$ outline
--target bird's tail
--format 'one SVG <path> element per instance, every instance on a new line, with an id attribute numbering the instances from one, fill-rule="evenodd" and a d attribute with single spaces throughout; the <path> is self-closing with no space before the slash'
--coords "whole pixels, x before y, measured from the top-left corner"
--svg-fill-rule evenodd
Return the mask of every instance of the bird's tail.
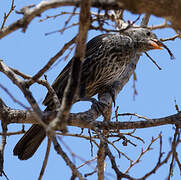
<path id="1" fill-rule="evenodd" d="M 33 156 L 33 155 L 36 151 L 45 137 L 46 135 L 45 131 L 43 127 L 37 124 L 35 124 L 31 126 L 31 127 L 19 141 L 16 145 L 13 151 L 14 155 L 19 156 L 17 157 L 21 160 L 26 160 Z"/>

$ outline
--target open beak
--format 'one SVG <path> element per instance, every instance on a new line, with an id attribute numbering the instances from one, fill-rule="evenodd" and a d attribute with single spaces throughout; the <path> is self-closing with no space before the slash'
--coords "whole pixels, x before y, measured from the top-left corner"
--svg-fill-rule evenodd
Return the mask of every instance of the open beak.
<path id="1" fill-rule="evenodd" d="M 153 49 L 161 49 L 159 50 L 164 49 L 162 47 L 164 46 L 156 39 L 152 39 L 148 41 L 149 45 L 151 45 Z"/>

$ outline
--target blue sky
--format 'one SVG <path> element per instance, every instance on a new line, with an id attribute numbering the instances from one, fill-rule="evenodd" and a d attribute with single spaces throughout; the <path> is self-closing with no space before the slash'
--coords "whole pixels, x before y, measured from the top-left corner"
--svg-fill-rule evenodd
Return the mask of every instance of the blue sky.
<path id="1" fill-rule="evenodd" d="M 176 59 L 171 61 L 166 50 L 154 50 L 149 53 L 163 69 L 160 72 L 156 67 L 145 55 L 141 57 L 136 70 L 137 79 L 136 86 L 138 94 L 133 101 L 133 79 L 132 77 L 120 93 L 116 101 L 116 105 L 119 105 L 119 113 L 131 112 L 140 114 L 150 118 L 155 118 L 167 116 L 176 113 L 174 105 L 174 99 L 175 97 L 179 106 L 181 103 L 181 93 L 180 77 L 181 73 L 180 68 L 181 67 L 180 54 L 181 41 L 178 39 L 174 41 L 170 41 L 165 43 L 172 51 Z M 34 75 L 42 66 L 46 64 L 51 57 L 55 55 L 66 42 L 77 33 L 77 28 L 72 29 L 63 34 L 57 33 L 45 37 L 45 33 L 60 29 L 64 24 L 65 16 L 52 20 L 48 20 L 40 23 L 38 18 L 34 19 L 27 29 L 26 33 L 22 33 L 21 30 L 12 33 L 6 37 L 0 40 L 0 59 L 3 59 L 6 64 L 23 72 L 30 75 Z M 14 147 L 20 136 L 8 136 L 5 154 L 5 171 L 11 180 L 21 180 L 25 179 L 30 180 L 38 178 L 45 152 L 47 143 L 45 140 L 34 156 L 29 160 L 25 161 L 21 161 L 14 157 L 12 152 Z M 136 130 L 136 134 L 145 140 L 145 144 L 130 138 L 133 142 L 137 144 L 137 148 L 130 145 L 123 147 L 121 142 L 116 144 L 121 150 L 134 160 L 139 154 L 142 147 L 145 148 L 150 142 L 152 137 L 157 137 L 161 131 L 163 135 L 163 151 L 167 152 L 170 148 L 169 138 L 173 136 L 173 126 L 162 126 L 153 128 Z M 56 154 L 52 147 L 46 171 L 43 178 L 47 180 L 52 179 L 56 180 L 61 179 L 70 179 L 71 172 L 64 162 L 61 157 Z M 141 162 L 130 171 L 131 176 L 140 177 L 154 166 L 158 157 L 159 141 L 153 144 L 153 150 L 149 152 L 143 157 Z M 63 141 L 71 148 L 74 153 L 81 155 L 82 159 L 87 160 L 92 159 L 90 151 L 90 144 L 88 141 L 76 138 L 62 137 Z M 27 102 L 20 91 L 1 73 L 0 76 L 0 83 L 4 85 L 18 100 L 29 106 Z M 52 83 L 55 78 L 67 63 L 60 58 L 54 67 L 46 73 L 49 82 Z M 46 89 L 41 86 L 34 85 L 30 88 L 43 110 L 44 108 L 41 104 L 46 94 Z M 166 165 L 148 178 L 149 180 L 158 179 L 165 179 L 168 174 L 169 165 Z M 21 109 L 23 108 L 13 102 L 3 90 L 0 90 L 0 96 L 11 108 Z M 10 5 L 10 1 L 1 0 L 0 5 L 0 25 L 2 22 L 4 12 L 8 12 Z M 174 31 L 169 29 L 154 31 L 159 38 L 166 38 L 174 35 Z M 87 110 L 90 104 L 85 102 L 73 105 L 72 112 L 77 112 Z M 124 171 L 128 165 L 128 161 L 124 157 L 118 158 L 118 154 L 113 150 L 120 168 Z M 41 1 L 25 1 L 15 0 L 16 11 L 28 4 L 36 4 Z M 115 179 L 115 175 L 112 170 L 108 159 L 106 159 L 107 164 L 106 173 L 106 179 Z M 43 13 L 42 18 L 48 15 L 52 15 L 63 11 L 70 10 L 73 8 L 59 8 Z M 23 16 L 13 12 L 6 23 L 8 25 Z M 152 17 L 149 25 L 161 24 L 164 20 L 160 18 Z M 81 169 L 84 174 L 93 171 L 92 166 L 95 167 L 95 162 L 90 166 L 86 166 Z M 13 131 L 21 129 L 21 125 L 12 124 L 8 126 L 9 131 Z M 126 13 L 125 20 L 135 20 L 137 16 Z M 90 31 L 88 37 L 89 39 L 101 33 L 96 31 Z M 175 167 L 173 179 L 179 179 L 179 169 Z M 84 162 L 75 157 L 77 167 Z M 70 132 L 80 132 L 79 128 L 70 128 Z M 87 178 L 91 180 L 97 179 L 96 174 Z M 94 158 L 97 150 L 94 146 Z M 119 121 L 129 120 L 124 117 Z M 176 150 L 180 153 L 181 146 Z M 77 21 L 78 16 L 72 20 Z M 135 117 L 131 120 L 137 120 Z M 130 130 L 121 132 L 130 132 Z M 28 124 L 25 129 L 28 129 Z M 65 146 L 62 145 L 65 151 Z"/>

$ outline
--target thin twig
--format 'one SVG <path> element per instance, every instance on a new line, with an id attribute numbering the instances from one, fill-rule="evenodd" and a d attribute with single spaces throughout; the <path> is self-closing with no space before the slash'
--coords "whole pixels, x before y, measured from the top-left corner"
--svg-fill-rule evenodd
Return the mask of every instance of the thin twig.
<path id="1" fill-rule="evenodd" d="M 167 20 L 166 20 L 161 24 L 148 27 L 149 29 L 154 30 L 158 29 L 171 28 L 172 27 L 170 23 L 169 25 Z"/>
<path id="2" fill-rule="evenodd" d="M 171 60 L 175 59 L 175 58 L 172 52 L 171 51 L 163 42 L 159 41 L 157 42 L 164 47 L 166 49 L 170 56 Z"/>
<path id="3" fill-rule="evenodd" d="M 66 29 L 66 27 L 71 20 L 74 15 L 76 11 L 77 7 L 75 6 L 72 12 L 72 14 L 70 14 L 70 15 L 66 21 L 65 22 L 63 29 Z"/>
<path id="4" fill-rule="evenodd" d="M 1 125 L 3 132 L 1 143 L 0 148 L 0 175 L 1 177 L 4 171 L 4 153 L 6 142 L 6 136 L 7 138 L 6 134 L 8 129 L 7 128 L 7 124 L 2 118 L 1 123 Z"/>
<path id="5" fill-rule="evenodd" d="M 16 74 L 7 66 L 4 64 L 2 60 L 0 60 L 0 71 L 4 73 L 15 85 L 16 83 L 16 85 L 22 92 L 31 106 L 35 113 L 34 116 L 35 116 L 37 121 L 40 123 L 41 123 L 42 126 L 46 128 L 48 126 L 41 120 L 43 119 L 43 115 L 41 110 L 38 104 L 30 91 L 26 86 L 25 82 L 18 78 Z"/>
<path id="6" fill-rule="evenodd" d="M 113 170 L 114 170 L 117 176 L 117 179 L 120 179 L 125 178 L 130 180 L 134 180 L 135 179 L 130 176 L 125 174 L 120 171 L 117 164 L 116 163 L 115 158 L 112 154 L 108 146 L 108 144 L 105 148 L 106 152 L 106 156 L 107 154 L 111 162 Z"/>
<path id="7" fill-rule="evenodd" d="M 52 141 L 54 145 L 54 148 L 59 155 L 63 158 L 66 163 L 71 169 L 73 174 L 77 176 L 80 180 L 83 180 L 84 179 L 80 173 L 77 169 L 75 165 L 73 163 L 69 158 L 65 152 L 63 150 L 55 137 L 52 137 Z"/>
<path id="8" fill-rule="evenodd" d="M 91 130 L 89 129 L 88 128 L 89 140 L 91 147 L 91 156 L 93 156 L 93 145 L 92 141 Z"/>
<path id="9" fill-rule="evenodd" d="M 85 139 L 90 141 L 90 136 L 86 136 L 78 134 L 74 134 L 66 133 L 67 134 L 64 133 L 56 132 L 57 135 L 61 135 L 65 136 L 76 137 Z M 95 138 L 99 138 L 95 136 L 91 136 L 92 139 L 91 140 L 98 148 L 99 146 L 95 140 L 93 139 Z"/>
<path id="10" fill-rule="evenodd" d="M 151 56 L 146 52 L 145 51 L 146 56 L 154 63 L 159 70 L 163 70 L 162 69 Z"/>
<path id="11" fill-rule="evenodd" d="M 149 14 L 145 14 L 143 18 L 142 17 L 141 25 L 139 26 L 143 27 L 147 27 L 149 20 L 151 15 Z"/>
<path id="12" fill-rule="evenodd" d="M 173 174 L 173 168 L 174 168 L 173 166 L 175 161 L 176 161 L 178 166 L 180 170 L 180 174 L 181 172 L 181 165 L 180 161 L 178 157 L 178 154 L 176 150 L 176 147 L 179 142 L 180 138 L 180 130 L 178 126 L 176 126 L 176 127 L 173 140 L 172 143 L 172 159 L 170 164 L 170 168 L 168 178 L 169 180 Z"/>
<path id="13" fill-rule="evenodd" d="M 27 110 L 30 110 L 30 107 L 28 107 L 21 102 L 17 99 L 10 93 L 8 89 L 1 84 L 0 83 L 0 88 L 4 90 L 11 99 L 16 103 L 22 107 Z"/>
<path id="14" fill-rule="evenodd" d="M 164 42 L 167 41 L 171 41 L 169 40 L 173 41 L 177 38 L 181 38 L 181 34 L 177 34 L 172 37 L 167 38 L 163 39 L 161 37 L 160 41 Z"/>
<path id="15" fill-rule="evenodd" d="M 43 80 L 39 79 L 36 81 L 39 85 L 40 84 L 46 87 L 48 91 L 52 96 L 53 101 L 56 106 L 55 110 L 56 108 L 57 110 L 60 106 L 60 104 L 57 94 L 56 94 L 54 89 L 50 85 L 47 80 Z M 25 79 L 32 80 L 32 76 L 30 76 L 21 72 L 16 69 L 12 68 L 10 68 L 14 73 L 20 76 Z M 13 98 L 14 97 L 10 94 L 11 96 L 9 97 Z M 15 100 L 17 99 L 12 99 Z"/>
<path id="16" fill-rule="evenodd" d="M 1 31 L 3 29 L 5 24 L 7 20 L 7 19 L 14 10 L 16 6 L 14 4 L 14 0 L 12 0 L 11 7 L 8 13 L 6 13 L 8 14 L 4 13 L 4 18 L 3 22 L 1 26 Z"/>
<path id="17" fill-rule="evenodd" d="M 133 89 L 133 99 L 134 101 L 137 94 L 138 94 L 136 89 L 136 85 L 137 77 L 135 72 L 133 72 L 133 87 L 132 85 Z"/>
<path id="18" fill-rule="evenodd" d="M 71 147 L 68 146 L 59 135 L 58 138 L 58 139 L 67 150 L 71 155 L 73 159 L 74 158 L 75 160 L 75 157 L 82 161 L 82 162 L 86 162 L 87 160 L 83 158 L 79 155 L 73 152 Z M 88 163 L 89 167 L 91 167 L 93 169 L 95 168 L 93 167 L 89 164 Z"/>
<path id="19" fill-rule="evenodd" d="M 8 132 L 7 131 L 6 136 L 18 135 L 23 134 L 27 131 L 23 130 L 19 130 L 21 131 L 13 132 Z M 3 131 L 2 133 L 0 132 L 1 137 L 3 135 L 4 135 Z"/>
<path id="20" fill-rule="evenodd" d="M 133 162 L 133 160 L 132 160 L 124 153 L 119 150 L 114 144 L 109 141 L 106 142 L 111 145 L 112 145 L 117 152 L 118 152 L 119 157 L 120 159 L 121 155 L 125 157 L 125 158 L 131 162 Z"/>
<path id="21" fill-rule="evenodd" d="M 75 97 L 78 90 L 80 79 L 81 64 L 82 64 L 85 55 L 86 45 L 87 34 L 89 29 L 90 23 L 90 10 L 91 2 L 92 1 L 89 0 L 85 1 L 81 1 L 80 6 L 80 10 L 79 23 L 80 21 L 79 30 L 79 34 L 78 34 L 76 46 L 74 58 L 73 58 L 71 66 L 70 75 L 66 86 L 64 92 L 62 100 L 62 103 L 60 108 L 55 119 L 49 125 L 50 128 L 54 128 L 58 126 L 61 131 L 65 133 L 67 132 L 67 127 L 66 129 L 68 115 L 69 117 L 70 110 L 74 101 L 74 97 Z"/>
<path id="22" fill-rule="evenodd" d="M 78 170 L 80 168 L 87 164 L 91 163 L 91 162 L 96 160 L 98 158 L 96 157 L 92 159 L 84 162 L 84 163 L 77 167 Z"/>
<path id="23" fill-rule="evenodd" d="M 73 12 L 75 13 L 71 12 L 66 12 L 64 11 L 60 13 L 55 15 L 50 16 L 48 15 L 44 18 L 40 19 L 39 22 L 42 22 L 48 19 L 53 18 L 54 19 L 60 16 L 65 15 L 79 15 L 78 11 L 77 13 Z"/>
<path id="24" fill-rule="evenodd" d="M 180 111 L 179 107 L 176 101 L 176 97 L 174 98 L 175 108 L 178 113 L 180 112 Z"/>
<path id="25" fill-rule="evenodd" d="M 155 173 L 159 168 L 163 166 L 164 163 L 165 165 L 168 161 L 172 153 L 172 151 L 171 151 L 166 155 L 165 160 L 164 158 L 161 162 L 161 159 L 164 153 L 162 151 L 162 135 L 160 138 L 160 149 L 158 161 L 154 168 L 144 175 L 143 177 L 139 178 L 139 180 L 147 179 L 150 175 L 155 174 Z M 177 142 L 176 147 L 178 144 Z"/>
<path id="26" fill-rule="evenodd" d="M 161 133 L 158 137 L 154 138 L 153 137 L 150 143 L 145 150 L 141 149 L 141 152 L 137 159 L 134 161 L 130 162 L 130 165 L 124 173 L 127 174 L 133 166 L 135 166 L 138 162 L 139 164 L 140 160 L 143 156 L 145 154 L 152 149 L 151 148 L 151 147 L 153 143 L 161 137 Z"/>
<path id="27" fill-rule="evenodd" d="M 44 160 L 40 173 L 38 180 L 41 180 L 45 171 L 45 169 L 47 165 L 49 155 L 50 151 L 51 144 L 51 140 L 48 136 L 48 140 L 46 153 L 44 159 Z"/>
<path id="28" fill-rule="evenodd" d="M 39 71 L 39 72 L 34 75 L 31 80 L 27 83 L 29 86 L 35 82 L 46 72 L 59 57 L 62 56 L 63 53 L 74 43 L 75 43 L 75 41 L 77 37 L 76 35 L 74 38 L 64 45 L 62 49 L 54 56 L 50 59 L 48 63 L 40 70 Z"/>
<path id="29" fill-rule="evenodd" d="M 150 120 L 150 119 L 144 116 L 136 114 L 137 113 L 120 113 L 122 114 L 118 114 L 118 116 L 135 116 L 139 118 L 144 119 L 148 121 Z M 114 117 L 113 116 L 113 118 L 114 118 Z"/>
<path id="30" fill-rule="evenodd" d="M 63 28 L 59 30 L 55 30 L 50 32 L 45 33 L 45 37 L 46 36 L 56 33 L 62 33 L 66 30 L 78 25 L 80 24 L 78 23 L 72 23 L 72 24 Z"/>

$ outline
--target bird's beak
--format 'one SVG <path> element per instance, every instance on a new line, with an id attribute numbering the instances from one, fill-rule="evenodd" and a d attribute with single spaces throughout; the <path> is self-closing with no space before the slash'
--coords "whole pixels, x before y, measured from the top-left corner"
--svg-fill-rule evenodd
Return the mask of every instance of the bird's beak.
<path id="1" fill-rule="evenodd" d="M 152 39 L 148 41 L 149 45 L 151 45 L 153 49 L 161 49 L 159 50 L 164 49 L 162 47 L 163 45 L 156 39 Z"/>

